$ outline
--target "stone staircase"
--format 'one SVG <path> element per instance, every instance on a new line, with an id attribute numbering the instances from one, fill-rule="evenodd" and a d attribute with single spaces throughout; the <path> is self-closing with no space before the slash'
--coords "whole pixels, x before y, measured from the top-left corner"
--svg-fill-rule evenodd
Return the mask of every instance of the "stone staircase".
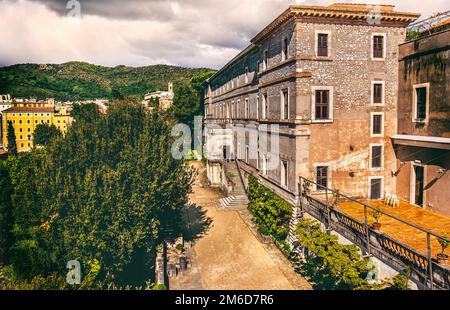
<path id="1" fill-rule="evenodd" d="M 294 206 L 292 217 L 289 224 L 289 228 L 288 243 L 291 247 L 291 249 L 296 241 L 295 232 L 295 230 L 296 228 L 298 223 L 301 218 L 300 211 L 299 213 L 299 208 L 295 207 Z"/>
<path id="2" fill-rule="evenodd" d="M 223 198 L 219 200 L 222 207 L 226 209 L 241 209 L 246 208 L 249 202 L 244 186 L 240 177 L 240 174 L 237 165 L 235 161 L 228 162 L 224 162 L 224 166 L 226 174 L 226 176 L 231 178 L 231 182 L 234 184 L 233 189 L 231 193 L 229 193 L 228 197 Z"/>
<path id="3" fill-rule="evenodd" d="M 249 201 L 246 195 L 241 195 L 237 196 L 231 196 L 220 199 L 219 200 L 220 203 L 223 208 L 230 209 L 239 209 L 246 208 L 249 202 Z"/>

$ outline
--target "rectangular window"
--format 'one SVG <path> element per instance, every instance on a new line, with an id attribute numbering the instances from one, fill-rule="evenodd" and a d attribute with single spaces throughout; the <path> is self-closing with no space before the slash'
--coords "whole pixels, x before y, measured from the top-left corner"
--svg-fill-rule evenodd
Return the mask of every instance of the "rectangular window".
<path id="1" fill-rule="evenodd" d="M 289 44 L 288 39 L 286 36 L 283 40 L 282 47 L 282 61 L 284 61 L 288 59 L 288 52 Z"/>
<path id="2" fill-rule="evenodd" d="M 240 100 L 237 100 L 236 112 L 237 118 L 241 118 L 241 113 Z"/>
<path id="3" fill-rule="evenodd" d="M 282 101 L 282 119 L 289 119 L 289 94 L 288 89 L 284 89 L 286 90 L 282 90 L 281 96 L 282 98 L 281 103 Z"/>
<path id="4" fill-rule="evenodd" d="M 319 33 L 318 36 L 317 40 L 318 44 L 317 49 L 317 56 L 322 57 L 328 57 L 328 34 L 323 33 Z"/>
<path id="5" fill-rule="evenodd" d="M 259 105 L 260 99 L 259 101 L 259 96 L 257 97 L 256 106 L 256 119 L 259 119 Z"/>
<path id="6" fill-rule="evenodd" d="M 316 90 L 315 95 L 315 119 L 318 120 L 325 120 L 329 119 L 329 107 L 330 91 L 328 90 Z"/>
<path id="7" fill-rule="evenodd" d="M 376 35 L 374 36 L 373 37 L 373 58 L 379 58 L 377 59 L 384 58 L 384 36 Z"/>
<path id="8" fill-rule="evenodd" d="M 288 185 L 288 162 L 286 161 L 281 161 L 281 184 L 282 186 L 287 187 Z"/>
<path id="9" fill-rule="evenodd" d="M 316 176 L 317 190 L 320 191 L 325 190 L 327 187 L 328 189 L 328 171 L 329 167 L 327 166 L 319 166 L 317 167 L 316 168 Z"/>
<path id="10" fill-rule="evenodd" d="M 425 120 L 427 117 L 427 87 L 420 87 L 415 89 L 416 93 L 416 119 L 419 120 Z"/>
<path id="11" fill-rule="evenodd" d="M 383 114 L 379 113 L 375 114 L 376 113 L 372 114 L 372 121 L 371 132 L 372 136 L 379 136 L 383 135 L 383 126 L 384 128 L 383 119 Z"/>
<path id="12" fill-rule="evenodd" d="M 262 101 L 262 119 L 267 119 L 268 115 L 268 100 L 268 96 L 267 94 L 263 94 Z"/>
<path id="13" fill-rule="evenodd" d="M 250 146 L 246 145 L 245 152 L 245 159 L 246 163 L 249 163 L 249 147 Z"/>
<path id="14" fill-rule="evenodd" d="M 266 50 L 264 51 L 263 62 L 263 70 L 267 70 L 268 68 L 268 50 Z"/>
<path id="15" fill-rule="evenodd" d="M 248 71 L 248 67 L 246 67 L 245 70 L 245 83 L 248 83 L 249 82 Z"/>
<path id="16" fill-rule="evenodd" d="M 373 83 L 373 104 L 383 104 L 383 83 Z"/>
<path id="17" fill-rule="evenodd" d="M 373 169 L 382 168 L 382 167 L 383 147 L 380 145 L 375 145 L 371 146 L 371 168 Z"/>
<path id="18" fill-rule="evenodd" d="M 382 197 L 382 178 L 371 178 L 370 181 L 370 199 L 376 200 L 377 199 L 381 199 Z"/>
<path id="19" fill-rule="evenodd" d="M 247 99 L 249 98 L 245 99 L 245 118 L 248 119 L 249 119 L 249 113 L 250 115 L 249 111 L 250 113 L 249 108 L 249 99 Z"/>

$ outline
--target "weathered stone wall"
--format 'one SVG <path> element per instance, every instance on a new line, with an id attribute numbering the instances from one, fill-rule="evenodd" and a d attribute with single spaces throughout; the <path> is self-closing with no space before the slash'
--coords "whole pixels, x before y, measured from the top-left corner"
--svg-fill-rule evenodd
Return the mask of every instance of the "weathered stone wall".
<path id="1" fill-rule="evenodd" d="M 297 63 L 297 71 L 312 72 L 312 77 L 300 80 L 297 85 L 297 94 L 300 99 L 300 119 L 311 121 L 313 97 L 313 87 L 322 86 L 333 87 L 333 123 L 308 125 L 311 131 L 307 168 L 301 161 L 297 162 L 299 173 L 315 179 L 314 164 L 329 164 L 331 168 L 331 182 L 333 187 L 355 195 L 367 196 L 369 191 L 369 177 L 374 176 L 384 177 L 384 190 L 389 191 L 395 188 L 395 179 L 391 177 L 391 171 L 396 169 L 395 157 L 389 137 L 396 133 L 396 121 L 398 54 L 398 44 L 404 42 L 404 29 L 400 28 L 325 24 L 321 25 L 308 23 L 299 25 L 298 34 L 297 58 L 301 59 Z M 386 57 L 384 61 L 374 61 L 371 56 L 372 51 L 371 40 L 374 33 L 386 33 Z M 369 162 L 370 144 L 384 144 L 384 169 L 371 172 Z M 315 57 L 316 32 L 328 32 L 330 37 L 329 57 L 325 58 Z M 384 112 L 384 137 L 370 138 L 371 112 Z M 372 81 L 385 81 L 385 106 L 371 106 Z M 349 172 L 354 172 L 354 177 L 349 176 Z"/>
<path id="2" fill-rule="evenodd" d="M 445 137 L 450 138 L 450 78 L 450 68 L 449 64 L 450 58 L 450 51 L 449 47 L 450 37 L 450 28 L 449 30 L 411 42 L 404 44 L 400 46 L 399 85 L 399 102 L 398 106 L 399 112 L 399 133 L 402 134 L 428 136 Z M 423 125 L 413 122 L 413 100 L 414 84 L 430 83 L 430 90 L 429 121 Z"/>

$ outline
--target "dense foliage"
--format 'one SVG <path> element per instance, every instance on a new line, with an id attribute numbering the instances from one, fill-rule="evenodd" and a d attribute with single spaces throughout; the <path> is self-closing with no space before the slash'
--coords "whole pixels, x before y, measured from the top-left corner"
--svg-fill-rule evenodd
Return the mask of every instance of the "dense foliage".
<path id="1" fill-rule="evenodd" d="M 295 232 L 298 241 L 298 246 L 306 250 L 306 262 L 300 266 L 302 270 L 315 284 L 315 289 L 336 290 L 368 289 L 370 286 L 365 278 L 369 272 L 368 267 L 368 261 L 361 258 L 358 247 L 354 245 L 343 245 L 338 243 L 337 236 L 331 235 L 321 230 L 320 223 L 313 220 L 306 219 L 299 222 Z"/>
<path id="2" fill-rule="evenodd" d="M 44 146 L 54 139 L 55 139 L 61 136 L 61 131 L 54 125 L 42 124 L 38 124 L 35 129 L 33 135 L 34 135 L 34 139 L 33 140 L 35 145 Z"/>
<path id="3" fill-rule="evenodd" d="M 82 267 L 83 281 L 81 288 L 103 287 L 107 285 L 145 285 L 154 275 L 155 249 L 162 241 L 176 239 L 184 229 L 183 212 L 192 183 L 192 171 L 184 161 L 175 160 L 171 155 L 172 138 L 170 132 L 172 123 L 165 113 L 147 113 L 139 103 L 119 102 L 111 106 L 106 115 L 101 114 L 95 105 L 76 106 L 74 110 L 75 121 L 65 136 L 55 138 L 45 148 L 9 157 L 0 167 L 1 184 L 11 184 L 11 191 L 0 191 L 0 208 L 2 215 L 11 213 L 12 228 L 9 232 L 12 242 L 8 250 L 12 278 L 38 287 L 47 285 L 59 287 L 67 272 L 66 265 L 69 260 L 78 260 Z"/>
<path id="4" fill-rule="evenodd" d="M 7 134 L 8 150 L 9 154 L 13 154 L 13 155 L 17 153 L 17 146 L 15 130 L 13 125 L 12 121 L 8 121 L 7 124 Z"/>
<path id="5" fill-rule="evenodd" d="M 173 81 L 176 85 L 186 83 L 196 74 L 208 72 L 208 69 L 198 68 L 186 68 L 163 65 L 140 67 L 133 67 L 119 66 L 111 68 L 80 62 L 70 62 L 59 65 L 55 64 L 21 64 L 0 68 L 0 93 L 8 93 L 15 97 L 29 98 L 29 95 L 38 99 L 55 98 L 62 101 L 102 98 L 109 99 L 120 99 L 128 97 L 138 96 L 141 100 L 145 93 L 158 90 L 166 90 L 168 82 Z"/>
<path id="6" fill-rule="evenodd" d="M 204 115 L 204 82 L 215 73 L 212 71 L 208 71 L 196 75 L 186 82 L 175 86 L 174 92 L 175 92 L 174 102 L 171 110 L 175 119 L 180 123 L 187 124 L 193 132 L 194 124 L 194 117 Z"/>
<path id="7" fill-rule="evenodd" d="M 292 215 L 293 207 L 288 203 L 273 192 L 261 185 L 255 177 L 251 176 L 249 178 L 249 200 L 250 198 L 249 208 L 253 215 L 254 220 L 258 225 L 261 233 L 265 235 L 269 235 L 278 241 L 283 241 L 287 238 L 289 230 L 289 223 Z"/>

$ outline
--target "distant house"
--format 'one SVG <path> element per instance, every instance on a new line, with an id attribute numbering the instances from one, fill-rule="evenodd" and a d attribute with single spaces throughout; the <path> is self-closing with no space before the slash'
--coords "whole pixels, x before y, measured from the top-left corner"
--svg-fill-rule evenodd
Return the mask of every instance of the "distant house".
<path id="1" fill-rule="evenodd" d="M 2 138 L 3 146 L 6 150 L 8 146 L 7 128 L 8 120 L 12 122 L 15 132 L 18 152 L 30 151 L 34 147 L 33 138 L 33 134 L 36 126 L 40 124 L 55 125 L 61 132 L 65 133 L 72 121 L 72 119 L 67 109 L 63 107 L 57 107 L 54 99 L 49 99 L 46 101 L 13 101 L 10 108 L 2 112 Z"/>
<path id="2" fill-rule="evenodd" d="M 174 97 L 173 84 L 174 83 L 170 82 L 168 84 L 168 90 L 166 91 L 158 91 L 146 94 L 142 103 L 143 104 L 148 108 L 152 108 L 151 107 L 152 100 L 158 100 L 159 102 L 159 106 L 162 110 L 166 110 L 170 108 L 172 106 Z"/>

